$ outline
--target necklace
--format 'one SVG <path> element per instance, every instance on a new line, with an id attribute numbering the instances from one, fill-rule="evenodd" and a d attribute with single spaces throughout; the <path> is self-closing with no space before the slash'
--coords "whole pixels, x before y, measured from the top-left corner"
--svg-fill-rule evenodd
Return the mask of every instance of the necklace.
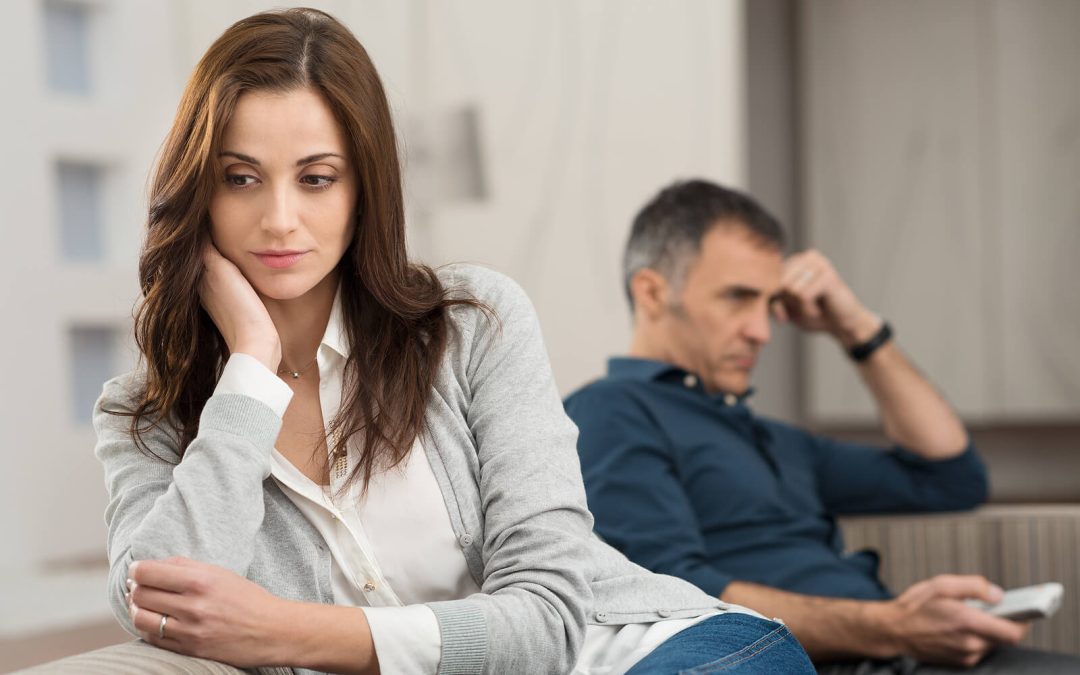
<path id="1" fill-rule="evenodd" d="M 287 373 L 294 379 L 297 379 L 313 365 L 317 362 L 317 355 L 316 358 L 312 359 L 309 363 L 299 370 L 293 370 L 287 367 L 279 368 L 276 374 L 281 375 Z"/>

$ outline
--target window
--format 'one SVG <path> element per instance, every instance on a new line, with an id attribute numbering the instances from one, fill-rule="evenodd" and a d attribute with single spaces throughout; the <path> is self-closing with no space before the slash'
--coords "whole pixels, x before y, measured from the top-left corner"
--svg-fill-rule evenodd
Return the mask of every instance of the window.
<path id="1" fill-rule="evenodd" d="M 102 391 L 102 386 L 105 381 L 116 375 L 123 366 L 120 362 L 118 345 L 120 341 L 119 331 L 113 327 L 100 325 L 75 325 L 69 329 L 69 341 L 71 352 L 71 383 L 72 401 L 71 418 L 77 424 L 90 424 L 93 406 Z"/>
<path id="2" fill-rule="evenodd" d="M 104 241 L 102 209 L 104 178 L 104 168 L 95 164 L 60 161 L 56 165 L 57 208 L 62 257 L 66 260 L 76 262 L 99 261 L 104 257 Z"/>
<path id="3" fill-rule="evenodd" d="M 44 18 L 47 78 L 49 87 L 55 91 L 86 96 L 91 90 L 90 63 L 90 11 L 88 7 L 74 2 L 65 2 L 61 0 L 48 0 L 44 5 Z"/>

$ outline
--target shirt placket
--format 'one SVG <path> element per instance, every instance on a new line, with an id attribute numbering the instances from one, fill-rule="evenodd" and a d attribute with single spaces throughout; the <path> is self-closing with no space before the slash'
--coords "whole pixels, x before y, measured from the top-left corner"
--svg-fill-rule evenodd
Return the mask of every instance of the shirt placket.
<path id="1" fill-rule="evenodd" d="M 345 483 L 357 466 L 358 454 L 350 445 L 344 457 L 345 464 L 344 471 L 335 471 L 331 465 L 329 489 L 323 490 L 323 505 L 330 514 L 335 526 L 343 536 L 338 536 L 343 558 L 338 561 L 343 571 L 356 588 L 360 589 L 370 606 L 402 606 L 403 604 L 384 577 L 372 553 L 374 549 L 367 537 L 360 515 L 361 510 L 360 491 L 355 484 L 345 487 Z M 324 421 L 330 422 L 340 409 L 340 369 L 325 367 L 320 364 L 321 374 L 320 399 Z M 327 448 L 330 453 L 336 444 L 327 434 Z M 345 507 L 339 510 L 337 503 Z"/>

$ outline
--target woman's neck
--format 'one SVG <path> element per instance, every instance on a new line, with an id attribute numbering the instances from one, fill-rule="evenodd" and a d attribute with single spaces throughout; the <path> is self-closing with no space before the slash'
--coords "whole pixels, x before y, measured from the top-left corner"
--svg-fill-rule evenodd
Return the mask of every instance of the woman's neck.
<path id="1" fill-rule="evenodd" d="M 302 296 L 288 300 L 279 300 L 263 298 L 269 314 L 277 330 L 281 345 L 282 357 L 281 367 L 297 370 L 302 369 L 314 359 L 326 329 L 337 290 L 339 273 L 335 270 Z"/>

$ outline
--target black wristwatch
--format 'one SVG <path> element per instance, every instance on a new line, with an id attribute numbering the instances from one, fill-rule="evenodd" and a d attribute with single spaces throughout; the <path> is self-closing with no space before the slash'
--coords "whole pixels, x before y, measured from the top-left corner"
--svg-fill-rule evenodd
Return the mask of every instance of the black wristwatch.
<path id="1" fill-rule="evenodd" d="M 883 321 L 880 329 L 870 338 L 866 341 L 851 347 L 848 351 L 849 356 L 856 362 L 864 362 L 877 350 L 889 341 L 893 336 L 893 332 L 890 325 L 887 321 Z"/>

